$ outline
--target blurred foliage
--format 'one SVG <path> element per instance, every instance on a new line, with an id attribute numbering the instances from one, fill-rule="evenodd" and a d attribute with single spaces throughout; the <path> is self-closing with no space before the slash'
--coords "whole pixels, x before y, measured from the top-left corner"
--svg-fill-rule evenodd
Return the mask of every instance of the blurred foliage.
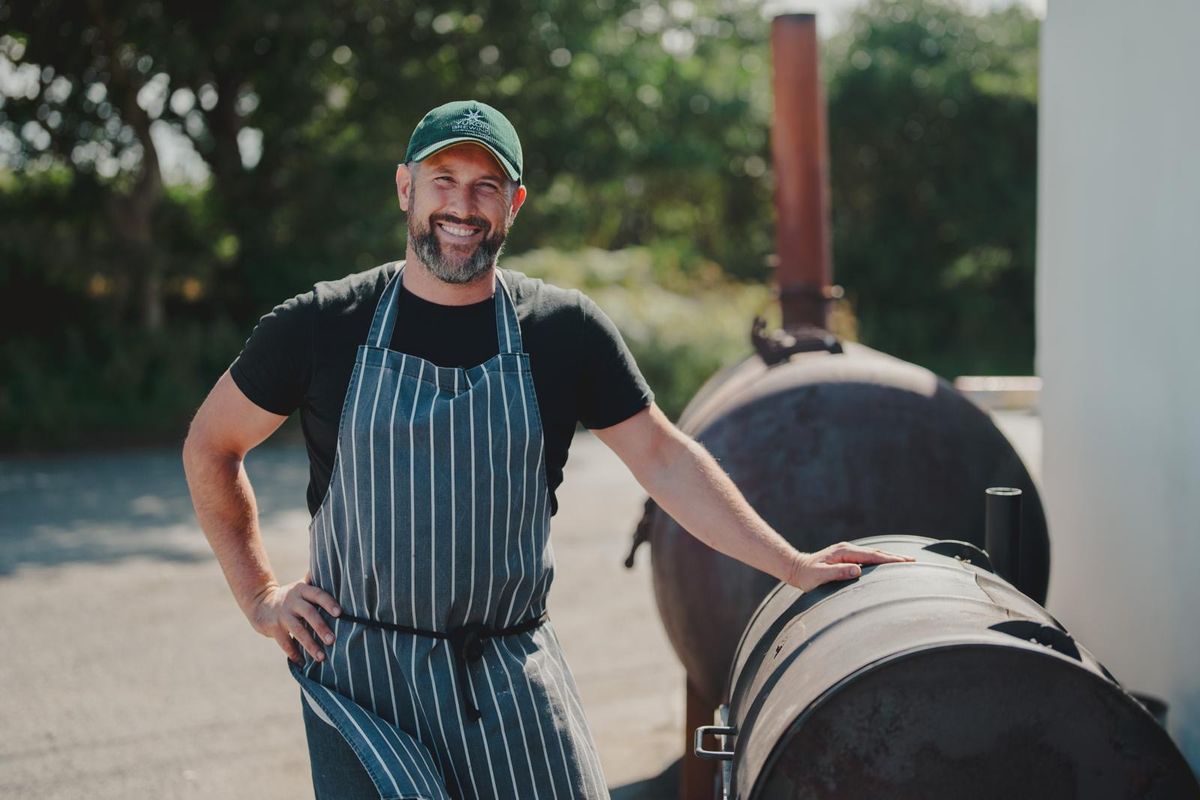
<path id="1" fill-rule="evenodd" d="M 578 288 L 594 300 L 617 325 L 656 397 L 656 402 L 669 417 L 676 418 L 706 379 L 723 366 L 751 354 L 750 320 L 772 302 L 772 294 L 765 284 L 735 283 L 712 261 L 684 272 L 675 247 L 634 247 L 615 252 L 595 248 L 568 253 L 543 248 L 505 259 L 506 266 L 559 285 Z"/>
<path id="2" fill-rule="evenodd" d="M 845 287 L 858 317 L 860 338 L 871 346 L 921 364 L 941 374 L 1030 374 L 1033 365 L 1036 198 L 1038 23 L 1026 9 L 1012 8 L 977 17 L 941 1 L 887 2 L 876 0 L 855 13 L 847 26 L 823 51 L 828 86 L 836 281 Z"/>
<path id="3" fill-rule="evenodd" d="M 147 336 L 140 331 L 103 325 L 89 329 L 67 328 L 37 339 L 23 338 L 0 341 L 0 362 L 5 380 L 0 388 L 0 441 L 5 447 L 38 450 L 66 447 L 127 446 L 181 438 L 181 422 L 187 420 L 244 341 L 244 333 L 227 321 L 212 323 L 185 322 L 173 324 L 169 334 Z"/>
<path id="4" fill-rule="evenodd" d="M 658 236 L 673 237 L 737 274 L 761 280 L 771 242 L 769 197 L 763 191 L 769 108 L 765 22 L 749 4 L 673 3 L 671 13 L 654 3 L 614 0 L 578 4 L 551 0 L 431 4 L 372 0 L 272 1 L 250 4 L 98 0 L 86 5 L 60 0 L 11 5 L 3 0 L 0 21 L 10 33 L 2 51 L 37 79 L 23 97 L 7 97 L 0 119 L 17 149 L 11 160 L 18 172 L 61 164 L 75 180 L 65 189 L 69 202 L 114 219 L 153 203 L 153 240 L 162 255 L 163 294 L 172 275 L 202 280 L 221 307 L 244 320 L 313 281 L 374 265 L 402 249 L 404 228 L 395 197 L 393 174 L 412 128 L 426 110 L 452 97 L 474 97 L 504 109 L 523 137 L 531 199 L 509 243 L 510 253 L 538 246 L 619 248 Z M 181 202 L 153 189 L 161 180 L 153 133 L 165 126 L 202 159 L 211 177 L 190 235 L 208 243 L 208 253 L 173 253 L 162 210 Z M 145 297 L 133 275 L 113 289 L 130 322 L 146 318 Z M 111 260 L 125 274 L 135 243 L 115 229 L 109 252 L 88 261 Z M 252 166 L 244 158 L 258 139 L 262 149 Z"/>
<path id="5" fill-rule="evenodd" d="M 751 307 L 760 303 L 773 241 L 769 140 L 770 103 L 768 27 L 757 4 L 738 0 L 516 0 L 434 4 L 352 0 L 196 4 L 180 0 L 0 1 L 0 447 L 78 443 L 96 431 L 181 430 L 189 411 L 233 356 L 260 313 L 315 282 L 396 258 L 405 244 L 392 176 L 412 127 L 428 108 L 452 98 L 475 97 L 502 108 L 523 136 L 530 199 L 508 241 L 505 263 L 529 263 L 589 292 L 620 324 L 665 408 L 677 408 L 707 372 L 745 351 Z M 975 16 L 944 0 L 904 0 L 868 4 L 825 48 L 832 167 L 836 279 L 850 291 L 863 341 L 943 372 L 1028 372 L 1032 365 L 1037 21 L 1017 9 Z M 201 177 L 189 183 L 165 173 L 159 156 L 169 148 L 192 156 Z M 83 398 L 96 407 L 73 414 Z"/>

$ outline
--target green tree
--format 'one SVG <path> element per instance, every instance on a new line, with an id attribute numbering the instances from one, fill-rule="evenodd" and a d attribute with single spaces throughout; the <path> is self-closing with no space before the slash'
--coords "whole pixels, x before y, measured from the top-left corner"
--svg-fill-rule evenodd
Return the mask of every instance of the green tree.
<path id="1" fill-rule="evenodd" d="M 978 16 L 944 0 L 873 1 L 854 13 L 848 26 L 824 50 L 829 98 L 835 275 L 853 299 L 863 341 L 949 376 L 966 372 L 1026 373 L 1032 370 L 1036 171 L 1036 95 L 1038 23 L 1025 8 L 1015 7 Z"/>
<path id="2" fill-rule="evenodd" d="M 748 276 L 760 277 L 768 236 L 729 236 L 763 211 L 767 108 L 764 22 L 751 7 L 708 2 L 660 4 L 615 0 L 578 4 L 557 0 L 398 5 L 386 0 L 193 4 L 179 0 L 50 0 L 16 3 L 0 1 L 1 57 L 29 79 L 27 91 L 2 99 L 0 130 L 8 131 L 9 167 L 28 183 L 53 171 L 72 205 L 94 208 L 111 235 L 111 247 L 89 261 L 113 289 L 107 302 L 135 310 L 145 328 L 161 327 L 165 304 L 198 281 L 211 301 L 243 318 L 318 278 L 378 263 L 396 252 L 404 239 L 390 176 L 412 127 L 426 109 L 450 98 L 472 96 L 498 105 L 511 116 L 525 139 L 532 201 L 511 243 L 514 251 L 545 244 L 621 247 L 665 235 Z M 171 130 L 203 160 L 212 179 L 200 192 L 165 191 L 158 147 L 164 131 Z"/>

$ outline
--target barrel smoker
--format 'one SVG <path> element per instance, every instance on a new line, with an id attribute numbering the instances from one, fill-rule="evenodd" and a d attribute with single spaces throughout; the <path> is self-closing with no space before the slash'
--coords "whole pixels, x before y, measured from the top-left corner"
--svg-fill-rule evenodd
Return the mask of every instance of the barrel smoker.
<path id="1" fill-rule="evenodd" d="M 790 742 L 805 698 L 787 691 L 800 673 L 816 673 L 857 684 L 858 657 L 887 657 L 912 683 L 914 695 L 904 701 L 862 677 L 860 716 L 803 727 L 804 745 L 831 748 L 824 763 L 848 767 L 854 759 L 885 758 L 889 733 L 869 730 L 877 705 L 902 702 L 913 716 L 940 713 L 927 702 L 943 684 L 955 704 L 977 696 L 1000 705 L 1030 701 L 1033 692 L 1057 691 L 1056 676 L 1069 667 L 1094 679 L 1069 691 L 1111 695 L 1102 668 L 1089 656 L 1055 651 L 1026 686 L 1002 682 L 1006 665 L 1047 655 L 1026 640 L 1043 636 L 1059 644 L 1069 638 L 1037 605 L 1047 598 L 1049 541 L 1038 492 L 1015 450 L 984 411 L 928 370 L 835 336 L 828 331 L 828 303 L 838 295 L 831 272 L 825 118 L 814 15 L 777 16 L 772 27 L 774 113 L 772 136 L 777 216 L 777 283 L 784 328 L 769 334 L 761 318 L 752 325 L 753 354 L 711 377 L 685 409 L 678 426 L 710 450 L 760 515 L 800 550 L 813 552 L 836 542 L 885 534 L 921 534 L 869 540 L 920 556 L 915 570 L 952 594 L 911 599 L 909 610 L 940 622 L 919 636 L 911 621 L 881 608 L 865 588 L 877 582 L 893 593 L 902 587 L 890 571 L 866 569 L 853 590 L 798 597 L 789 590 L 773 590 L 773 579 L 704 546 L 648 500 L 626 565 L 632 566 L 637 546 L 650 542 L 655 597 L 668 636 L 687 673 L 686 753 L 681 767 L 681 798 L 711 798 L 716 770 L 691 755 L 693 730 L 712 721 L 713 710 L 728 701 L 739 734 L 737 779 L 749 781 L 738 796 L 766 797 L 749 778 L 779 761 L 771 740 Z M 998 576 L 980 566 L 977 548 L 983 547 L 985 489 L 1010 486 L 1022 493 L 1019 550 Z M 856 614 L 847 606 L 845 633 L 806 645 L 802 633 L 815 627 L 802 613 L 792 625 L 784 610 L 811 604 L 821 613 L 858 602 L 871 612 Z M 929 654 L 938 650 L 933 631 L 973 643 L 947 654 L 947 668 L 926 671 Z M 1086 714 L 1123 719 L 1129 708 L 1097 699 Z M 970 569 L 930 544 L 943 539 L 960 541 Z M 1014 749 L 1029 737 L 999 721 L 985 736 L 1006 737 Z M 1011 640 L 1014 645 L 994 662 L 980 663 L 978 650 Z M 970 634 L 940 625 L 942 617 L 988 623 Z M 747 645 L 751 618 L 756 626 L 781 624 L 782 643 L 761 632 Z M 1014 607 L 1036 631 L 989 627 L 1009 620 Z M 795 671 L 765 668 L 765 654 L 797 664 Z M 863 794 L 816 794 L 812 796 L 914 797 L 866 788 Z M 876 643 L 873 619 L 896 628 Z M 1057 730 L 1074 717 L 1057 704 Z M 971 757 L 1004 763 L 1004 751 Z M 1151 739 L 1160 732 L 1139 729 L 1135 736 Z M 964 726 L 980 715 L 963 714 Z M 973 669 L 977 679 L 957 678 Z"/>
<path id="2" fill-rule="evenodd" d="M 712 453 L 759 514 L 797 548 L 811 553 L 836 542 L 891 531 L 916 532 L 983 545 L 984 513 L 979 499 L 989 486 L 1013 486 L 1025 492 L 1019 575 L 1011 574 L 1020 589 L 1038 601 L 1045 601 L 1050 561 L 1045 520 L 1033 482 L 1014 449 L 982 410 L 930 372 L 862 346 L 847 344 L 791 354 L 780 360 L 754 355 L 715 377 L 694 397 L 679 425 Z M 739 638 L 759 603 L 775 584 L 774 579 L 712 550 L 687 533 L 666 513 L 649 502 L 635 536 L 650 541 L 655 598 L 667 633 L 687 672 L 687 730 L 711 720 L 712 710 L 724 699 L 725 683 Z M 706 797 L 712 769 L 685 757 L 682 797 Z"/>
<path id="3" fill-rule="evenodd" d="M 729 702 L 718 711 L 718 724 L 696 729 L 695 755 L 723 762 L 715 794 L 721 800 L 780 798 L 1098 798 L 1200 798 L 1200 785 L 1158 720 L 1041 606 L 996 574 L 998 568 L 1013 569 L 1018 554 L 1011 549 L 1020 494 L 1008 488 L 990 497 L 989 541 L 997 558 L 967 542 L 900 534 L 861 538 L 856 543 L 916 557 L 916 563 L 867 566 L 859 579 L 828 584 L 806 593 L 780 583 L 757 609 L 738 643 L 727 684 Z M 719 748 L 706 747 L 706 736 L 717 736 Z"/>

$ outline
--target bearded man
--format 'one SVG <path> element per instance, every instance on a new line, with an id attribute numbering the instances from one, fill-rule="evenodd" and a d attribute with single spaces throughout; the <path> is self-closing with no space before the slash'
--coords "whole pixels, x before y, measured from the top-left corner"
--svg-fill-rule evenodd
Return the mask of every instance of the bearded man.
<path id="1" fill-rule="evenodd" d="M 545 607 L 553 573 L 550 526 L 572 435 L 580 422 L 616 452 L 659 505 L 705 543 L 803 589 L 859 575 L 860 565 L 909 559 L 842 543 L 812 554 L 799 553 L 757 515 L 708 453 L 666 419 L 614 324 L 586 295 L 496 266 L 504 239 L 526 198 L 521 146 L 515 129 L 499 111 L 478 101 L 461 101 L 433 108 L 418 125 L 395 176 L 400 208 L 409 215 L 406 258 L 312 287 L 266 314 L 197 413 L 184 448 L 185 467 L 197 515 L 241 609 L 257 631 L 278 641 L 299 684 L 316 798 L 604 798 L 608 793 L 588 723 Z M 243 458 L 298 409 L 309 456 L 310 570 L 303 580 L 279 584 L 263 546 Z"/>

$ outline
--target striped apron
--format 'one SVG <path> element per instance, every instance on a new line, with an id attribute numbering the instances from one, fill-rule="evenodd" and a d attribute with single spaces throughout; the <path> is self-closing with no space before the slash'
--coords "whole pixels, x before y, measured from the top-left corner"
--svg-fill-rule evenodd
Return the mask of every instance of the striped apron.
<path id="1" fill-rule="evenodd" d="M 341 618 L 326 617 L 337 637 L 320 662 L 306 653 L 304 666 L 288 663 L 313 711 L 339 732 L 357 756 L 382 798 L 605 798 L 609 793 L 572 676 L 551 625 L 544 617 L 553 568 L 541 421 L 514 304 L 500 271 L 494 291 L 499 354 L 469 369 L 443 367 L 390 348 L 403 267 L 401 263 L 385 285 L 365 344 L 360 346 L 343 406 L 330 487 L 310 526 L 311 582 L 334 595 L 343 610 Z"/>

